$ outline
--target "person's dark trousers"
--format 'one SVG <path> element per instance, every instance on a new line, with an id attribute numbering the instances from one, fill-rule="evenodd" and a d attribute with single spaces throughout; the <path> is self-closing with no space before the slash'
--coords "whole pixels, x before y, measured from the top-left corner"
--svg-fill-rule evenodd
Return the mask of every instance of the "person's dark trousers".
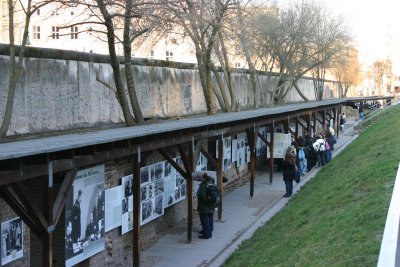
<path id="1" fill-rule="evenodd" d="M 317 152 L 317 158 L 319 166 L 324 166 L 325 164 L 326 155 L 325 151 L 321 151 Z"/>
<path id="2" fill-rule="evenodd" d="M 203 234 L 204 238 L 210 238 L 212 237 L 213 225 L 213 213 L 200 213 L 200 219 L 203 230 Z"/>
<path id="3" fill-rule="evenodd" d="M 285 181 L 286 191 L 286 195 L 290 196 L 292 195 L 293 185 L 293 180 L 289 180 L 291 181 Z"/>

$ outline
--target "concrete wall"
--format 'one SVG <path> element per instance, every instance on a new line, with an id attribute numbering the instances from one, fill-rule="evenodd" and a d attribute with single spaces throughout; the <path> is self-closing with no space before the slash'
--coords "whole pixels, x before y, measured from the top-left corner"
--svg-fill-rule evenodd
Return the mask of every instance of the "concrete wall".
<path id="1" fill-rule="evenodd" d="M 123 123 L 123 114 L 114 94 L 111 90 L 96 81 L 96 72 L 105 81 L 113 84 L 113 74 L 107 57 L 86 53 L 46 49 L 29 48 L 25 59 L 15 95 L 15 101 L 9 135 L 46 132 L 96 126 L 107 124 Z M 135 84 L 140 104 L 145 117 L 163 117 L 192 115 L 206 112 L 204 97 L 200 82 L 199 74 L 194 64 L 143 60 L 135 60 L 134 72 Z M 234 85 L 237 96 L 243 106 L 252 105 L 255 95 L 251 89 L 249 73 L 237 71 L 234 75 Z M 8 89 L 8 51 L 4 45 L 0 45 L 0 119 L 4 114 Z M 263 104 L 269 103 L 271 96 L 264 90 L 269 86 L 266 76 L 258 75 L 258 83 L 261 93 L 257 98 L 261 100 Z M 312 80 L 304 79 L 298 83 L 304 94 L 311 100 L 315 99 Z M 325 98 L 330 98 L 336 95 L 333 83 L 328 82 L 326 86 Z M 285 97 L 287 102 L 302 101 L 297 92 L 294 90 Z M 275 76 L 272 82 L 277 82 Z"/>

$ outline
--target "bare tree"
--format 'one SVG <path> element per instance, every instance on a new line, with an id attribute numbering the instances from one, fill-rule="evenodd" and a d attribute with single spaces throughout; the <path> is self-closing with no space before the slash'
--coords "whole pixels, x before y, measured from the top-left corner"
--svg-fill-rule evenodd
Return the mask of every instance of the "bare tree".
<path id="1" fill-rule="evenodd" d="M 313 78 L 315 96 L 318 101 L 323 99 L 325 83 L 325 78 L 327 71 L 332 65 L 335 56 L 342 51 L 346 51 L 346 47 L 350 40 L 350 36 L 342 18 L 330 15 L 330 12 L 322 4 L 313 6 L 316 17 L 316 22 L 313 35 L 311 37 L 312 39 L 310 43 L 311 45 L 309 55 L 311 59 L 310 66 L 315 65 L 311 71 Z"/>
<path id="2" fill-rule="evenodd" d="M 232 0 L 165 0 L 165 8 L 171 13 L 171 21 L 180 27 L 182 27 L 186 35 L 188 35 L 195 47 L 196 55 L 201 83 L 205 99 L 208 114 L 212 114 L 216 113 L 215 100 L 211 81 L 212 61 L 211 57 L 214 46 L 216 42 L 217 35 L 225 18 L 226 18 L 228 10 L 232 4 Z"/>
<path id="3" fill-rule="evenodd" d="M 2 122 L 0 129 L 0 138 L 6 137 L 11 121 L 13 111 L 15 94 L 18 82 L 22 68 L 22 64 L 24 59 L 29 32 L 30 19 L 33 13 L 38 9 L 52 2 L 50 1 L 36 2 L 34 6 L 32 6 L 33 1 L 29 0 L 24 4 L 12 0 L 8 0 L 8 8 L 9 30 L 9 46 L 10 56 L 9 65 L 8 88 L 7 101 Z M 15 42 L 14 15 L 16 12 L 15 7 L 19 6 L 24 15 L 24 28 L 22 40 L 21 45 L 17 53 Z"/>
<path id="4" fill-rule="evenodd" d="M 374 80 L 375 84 L 377 87 L 378 92 L 382 95 L 382 92 L 383 78 L 386 72 L 386 63 L 383 61 L 378 60 L 374 62 L 369 73 L 370 78 L 371 78 Z"/>
<path id="5" fill-rule="evenodd" d="M 97 74 L 96 80 L 103 84 L 114 92 L 121 107 L 124 117 L 126 126 L 144 123 L 144 118 L 140 106 L 136 92 L 132 64 L 132 47 L 134 43 L 142 42 L 145 40 L 144 35 L 156 30 L 160 27 L 160 14 L 159 1 L 133 0 L 118 1 L 104 0 L 97 0 L 94 2 L 82 0 L 80 1 L 74 0 L 72 1 L 62 1 L 65 6 L 75 5 L 78 4 L 86 8 L 76 20 L 63 27 L 69 27 L 72 25 L 91 25 L 86 29 L 97 33 L 100 39 L 106 36 L 105 40 L 108 44 L 110 60 L 113 71 L 114 85 L 105 81 Z M 117 52 L 117 48 L 120 44 L 123 49 L 123 63 L 124 69 L 121 71 L 121 59 Z M 86 17 L 82 16 L 84 13 Z"/>
<path id="6" fill-rule="evenodd" d="M 356 85 L 359 81 L 360 73 L 360 66 L 358 60 L 358 54 L 356 50 L 352 47 L 348 47 L 347 49 L 342 50 L 339 54 L 335 56 L 335 60 L 331 69 L 332 73 L 334 74 L 339 86 L 339 97 L 346 97 L 351 87 Z"/>

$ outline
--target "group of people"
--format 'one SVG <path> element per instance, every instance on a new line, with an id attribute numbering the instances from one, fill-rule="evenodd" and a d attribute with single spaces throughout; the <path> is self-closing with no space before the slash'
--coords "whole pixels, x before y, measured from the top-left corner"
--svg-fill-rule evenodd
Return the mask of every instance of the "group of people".
<path id="1" fill-rule="evenodd" d="M 300 136 L 297 140 L 293 140 L 291 144 L 287 149 L 282 165 L 283 179 L 285 183 L 286 191 L 284 197 L 289 197 L 292 195 L 293 187 L 293 181 L 300 182 L 300 177 L 303 176 L 315 166 L 321 167 L 326 165 L 332 158 L 332 154 L 334 150 L 334 146 L 336 143 L 336 136 L 332 127 L 328 127 L 328 129 L 320 134 L 316 135 L 313 139 L 308 133 L 304 137 Z"/>

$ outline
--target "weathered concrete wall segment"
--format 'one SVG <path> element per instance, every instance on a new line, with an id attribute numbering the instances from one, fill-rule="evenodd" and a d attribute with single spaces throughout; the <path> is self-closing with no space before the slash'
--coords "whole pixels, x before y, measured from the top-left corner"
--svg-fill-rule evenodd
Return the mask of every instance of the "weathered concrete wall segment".
<path id="1" fill-rule="evenodd" d="M 15 102 L 11 125 L 9 132 L 10 135 L 72 129 L 107 124 L 123 123 L 123 114 L 113 91 L 96 81 L 96 72 L 104 80 L 113 84 L 113 73 L 106 56 L 59 50 L 29 48 L 15 95 Z M 201 87 L 199 75 L 195 65 L 189 64 L 138 59 L 134 61 L 134 70 L 135 84 L 140 104 L 145 117 L 152 117 L 159 116 L 163 117 L 188 115 L 204 113 L 206 109 L 203 92 Z M 8 75 L 9 75 L 7 50 L 4 45 L 0 45 L 0 118 L 4 116 L 8 86 Z M 250 89 L 250 83 L 249 74 L 237 71 L 234 75 L 234 83 L 237 96 L 242 106 L 252 105 L 254 99 L 254 94 Z M 306 96 L 311 100 L 315 100 L 312 80 L 304 79 L 298 83 Z M 289 102 L 300 101 L 299 95 L 293 90 L 285 99 Z M 260 88 L 267 88 L 267 77 L 259 74 L 258 81 Z M 266 104 L 271 96 L 261 89 L 261 93 L 257 97 Z M 332 92 L 333 84 L 327 84 L 326 98 L 331 98 L 337 94 Z"/>

